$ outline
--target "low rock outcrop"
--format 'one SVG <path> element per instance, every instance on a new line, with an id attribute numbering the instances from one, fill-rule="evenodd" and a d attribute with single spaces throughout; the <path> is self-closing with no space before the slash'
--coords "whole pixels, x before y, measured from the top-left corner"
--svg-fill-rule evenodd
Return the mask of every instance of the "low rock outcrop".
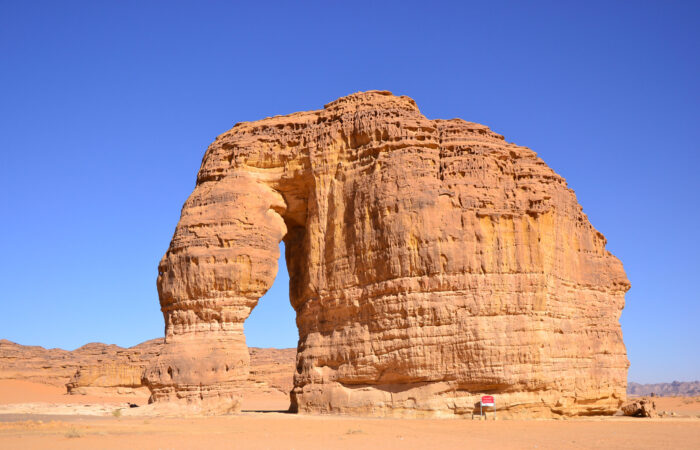
<path id="1" fill-rule="evenodd" d="M 163 339 L 155 339 L 127 349 L 121 349 L 117 347 L 117 350 L 94 361 L 84 361 L 66 385 L 69 394 L 94 394 L 110 392 L 120 394 L 132 394 L 138 391 L 145 393 L 147 389 L 142 382 L 143 374 L 146 367 L 152 363 L 162 349 Z"/>
<path id="2" fill-rule="evenodd" d="M 107 395 L 150 396 L 150 392 L 143 382 L 144 369 L 153 362 L 162 348 L 163 338 L 144 342 L 131 348 L 95 343 L 88 344 L 73 351 L 58 349 L 47 349 L 37 346 L 25 346 L 6 340 L 0 340 L 0 380 L 20 380 L 65 387 L 68 394 L 85 394 L 101 396 Z M 258 396 L 274 391 L 288 395 L 293 386 L 293 375 L 295 364 L 296 349 L 254 348 L 249 348 L 251 364 L 250 372 L 243 388 L 247 395 Z"/>
<path id="3" fill-rule="evenodd" d="M 67 387 L 69 392 L 77 393 L 81 388 L 122 387 L 128 388 L 142 387 L 140 379 L 144 369 L 155 357 L 162 346 L 163 338 L 147 341 L 131 348 L 127 348 L 99 343 L 90 343 L 72 351 L 54 348 L 49 350 L 39 346 L 25 346 L 6 340 L 0 340 L 0 379 L 15 379 Z M 139 372 L 138 380 L 133 376 L 135 372 Z"/>
<path id="4" fill-rule="evenodd" d="M 169 248 L 159 265 L 158 290 L 166 327 L 166 342 L 158 359 L 145 373 L 154 402 L 177 401 L 200 406 L 203 413 L 235 410 L 250 368 L 242 324 L 276 277 L 279 241 L 284 240 L 290 279 L 290 300 L 296 312 L 300 336 L 291 407 L 298 412 L 447 418 L 470 413 L 483 393 L 495 394 L 501 415 L 543 416 L 614 413 L 624 401 L 628 363 L 619 321 L 629 283 L 619 260 L 605 249 L 606 238 L 590 224 L 567 183 L 529 149 L 508 142 L 485 126 L 457 119 L 432 121 L 423 116 L 412 99 L 376 91 L 345 96 L 318 110 L 241 123 L 218 137 L 205 153 L 194 190 L 185 203 Z"/>
<path id="5" fill-rule="evenodd" d="M 657 417 L 656 406 L 654 402 L 650 400 L 645 398 L 634 400 L 622 406 L 621 409 L 625 416 L 639 417 L 643 417 L 652 418 Z"/>

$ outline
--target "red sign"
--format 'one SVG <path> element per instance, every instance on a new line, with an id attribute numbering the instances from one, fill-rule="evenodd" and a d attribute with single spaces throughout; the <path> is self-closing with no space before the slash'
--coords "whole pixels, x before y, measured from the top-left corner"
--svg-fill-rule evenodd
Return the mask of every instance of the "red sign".
<path id="1" fill-rule="evenodd" d="M 495 405 L 495 401 L 493 396 L 482 396 L 481 401 L 481 405 L 486 406 L 491 406 Z"/>

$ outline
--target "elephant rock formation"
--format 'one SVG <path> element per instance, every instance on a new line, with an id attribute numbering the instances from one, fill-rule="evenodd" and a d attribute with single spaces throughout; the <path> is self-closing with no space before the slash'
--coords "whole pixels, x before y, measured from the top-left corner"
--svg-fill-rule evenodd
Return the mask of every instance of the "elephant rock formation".
<path id="1" fill-rule="evenodd" d="M 275 279 L 280 241 L 284 240 L 290 280 L 290 300 L 297 316 L 299 339 L 291 410 L 306 413 L 333 413 L 407 417 L 448 417 L 472 413 L 482 393 L 494 394 L 501 415 L 545 416 L 614 413 L 624 400 L 628 364 L 619 321 L 629 283 L 619 260 L 605 249 L 605 237 L 592 227 L 568 184 L 529 149 L 509 143 L 485 126 L 460 120 L 427 120 L 410 98 L 379 90 L 345 96 L 318 110 L 240 123 L 214 140 L 203 158 L 195 189 L 185 203 L 169 248 L 159 265 L 158 289 L 166 326 L 166 343 L 157 361 L 144 374 L 155 402 L 178 400 L 212 413 L 235 411 L 250 364 L 242 324 Z"/>

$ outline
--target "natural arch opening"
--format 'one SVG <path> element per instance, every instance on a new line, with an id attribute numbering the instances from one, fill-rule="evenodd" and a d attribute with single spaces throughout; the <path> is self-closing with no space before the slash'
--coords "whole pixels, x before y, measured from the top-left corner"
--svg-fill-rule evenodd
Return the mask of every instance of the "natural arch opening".
<path id="1" fill-rule="evenodd" d="M 285 245 L 282 241 L 279 245 L 280 249 L 280 257 L 278 261 L 278 272 L 273 284 L 269 290 L 262 296 L 244 324 L 244 332 L 249 347 L 266 348 L 296 348 L 299 336 L 295 320 L 296 314 L 290 303 L 289 294 L 289 275 L 285 259 Z"/>
<path id="2" fill-rule="evenodd" d="M 285 242 L 279 242 L 280 253 L 277 275 L 272 286 L 260 299 L 244 324 L 244 331 L 251 358 L 250 362 L 249 391 L 242 399 L 242 411 L 288 411 L 290 404 L 290 393 L 293 387 L 293 379 L 297 347 L 299 335 L 296 323 L 296 313 L 290 304 L 289 287 L 289 275 L 285 258 Z"/>

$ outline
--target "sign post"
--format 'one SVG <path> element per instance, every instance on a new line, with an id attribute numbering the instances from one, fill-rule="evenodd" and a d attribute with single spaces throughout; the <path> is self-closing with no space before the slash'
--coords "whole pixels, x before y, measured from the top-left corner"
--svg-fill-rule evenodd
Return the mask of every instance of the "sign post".
<path id="1" fill-rule="evenodd" d="M 488 396 L 483 396 L 481 397 L 480 406 L 480 412 L 482 417 L 484 414 L 483 408 L 486 407 L 493 407 L 494 409 L 494 421 L 496 418 L 496 411 L 495 400 L 493 396 L 487 395 Z"/>

